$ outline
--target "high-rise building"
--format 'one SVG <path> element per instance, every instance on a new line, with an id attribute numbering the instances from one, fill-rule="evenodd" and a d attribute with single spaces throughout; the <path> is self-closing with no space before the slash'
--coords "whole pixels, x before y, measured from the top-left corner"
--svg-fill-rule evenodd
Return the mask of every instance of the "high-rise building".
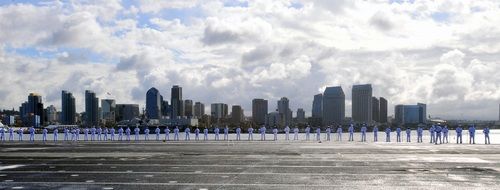
<path id="1" fill-rule="evenodd" d="M 205 108 L 204 104 L 200 102 L 196 102 L 194 106 L 194 116 L 199 117 L 197 118 L 202 118 L 203 115 L 205 115 Z"/>
<path id="2" fill-rule="evenodd" d="M 161 100 L 162 98 L 159 91 L 155 88 L 153 87 L 149 89 L 146 94 L 146 114 L 147 118 L 152 119 L 160 119 L 161 117 L 161 108 L 162 104 Z"/>
<path id="3" fill-rule="evenodd" d="M 284 97 L 282 97 L 277 103 L 278 113 L 282 116 L 281 121 L 284 122 L 280 125 L 287 126 L 291 125 L 292 117 L 292 112 L 289 106 L 289 102 L 288 98 Z"/>
<path id="4" fill-rule="evenodd" d="M 380 123 L 387 123 L 388 111 L 388 103 L 386 99 L 382 97 L 380 97 L 379 102 L 379 117 Z"/>
<path id="5" fill-rule="evenodd" d="M 352 90 L 352 119 L 354 122 L 371 123 L 372 121 L 372 88 L 371 84 L 365 84 L 363 85 L 353 85 Z"/>
<path id="6" fill-rule="evenodd" d="M 162 95 L 160 95 L 160 100 L 161 106 L 160 108 L 161 116 L 170 116 L 170 108 L 169 103 L 168 101 L 164 99 Z"/>
<path id="7" fill-rule="evenodd" d="M 34 93 L 30 93 L 28 97 L 28 114 L 33 116 L 30 116 L 30 117 L 34 117 L 30 119 L 30 125 L 35 127 L 39 127 L 40 125 L 44 123 L 44 109 L 42 101 L 42 96 L 38 94 Z M 39 120 L 35 119 L 35 118 L 39 118 Z"/>
<path id="8" fill-rule="evenodd" d="M 296 119 L 297 123 L 301 124 L 306 123 L 305 113 L 304 109 L 300 108 L 298 108 L 296 113 L 297 115 L 296 114 Z"/>
<path id="9" fill-rule="evenodd" d="M 133 120 L 131 119 L 138 118 L 139 116 L 139 105 L 135 104 L 116 104 L 116 121 Z"/>
<path id="10" fill-rule="evenodd" d="M 102 120 L 106 123 L 114 123 L 116 118 L 116 105 L 115 100 L 111 99 L 102 99 L 101 102 L 101 116 Z"/>
<path id="11" fill-rule="evenodd" d="M 341 124 L 345 117 L 345 95 L 343 91 L 341 86 L 336 86 L 334 87 L 327 87 L 324 92 L 323 94 L 322 101 L 322 111 L 323 117 L 322 115 L 323 125 Z"/>
<path id="12" fill-rule="evenodd" d="M 46 108 L 45 113 L 46 116 L 45 120 L 50 123 L 52 124 L 57 122 L 58 121 L 57 114 L 57 110 L 55 106 L 54 105 L 50 105 L 50 106 Z"/>
<path id="13" fill-rule="evenodd" d="M 239 124 L 239 123 L 243 122 L 244 114 L 242 107 L 239 105 L 233 105 L 232 107 L 231 118 L 231 122 L 235 124 Z"/>
<path id="14" fill-rule="evenodd" d="M 252 102 L 252 119 L 255 124 L 259 125 L 263 125 L 266 123 L 266 119 L 268 111 L 268 101 L 264 99 L 253 99 Z"/>
<path id="15" fill-rule="evenodd" d="M 372 117 L 373 121 L 378 122 L 380 122 L 380 106 L 379 101 L 376 97 L 372 97 Z"/>
<path id="16" fill-rule="evenodd" d="M 212 104 L 211 105 L 211 114 L 212 118 L 217 120 L 218 119 L 222 119 L 227 117 L 228 109 L 227 111 L 228 107 L 227 104 L 221 103 L 214 103 Z"/>
<path id="17" fill-rule="evenodd" d="M 278 112 L 272 112 L 266 115 L 266 120 L 265 124 L 271 127 L 272 128 L 276 126 L 278 127 L 282 125 L 283 121 L 281 120 L 283 115 Z"/>
<path id="18" fill-rule="evenodd" d="M 178 86 L 179 85 L 174 85 L 171 89 L 171 118 L 176 118 L 180 116 L 184 116 L 184 102 L 182 98 L 182 87 Z"/>
<path id="19" fill-rule="evenodd" d="M 316 94 L 314 97 L 313 101 L 312 112 L 312 117 L 315 118 L 320 118 L 324 115 L 322 113 L 323 107 L 322 109 L 323 103 L 323 94 Z"/>
<path id="20" fill-rule="evenodd" d="M 188 99 L 189 100 L 185 100 L 184 102 L 184 106 L 185 116 L 189 117 L 193 117 L 194 113 L 193 115 L 193 101 Z"/>
<path id="21" fill-rule="evenodd" d="M 76 124 L 76 110 L 75 99 L 71 92 L 66 91 L 62 91 L 62 107 L 61 120 L 60 122 L 65 125 L 72 125 Z"/>
<path id="22" fill-rule="evenodd" d="M 421 103 L 416 104 L 418 105 L 396 105 L 395 108 L 395 119 L 396 123 L 401 124 L 412 124 L 425 123 L 427 122 L 426 115 L 426 105 Z"/>
<path id="23" fill-rule="evenodd" d="M 96 96 L 95 92 L 88 90 L 86 90 L 85 93 L 85 117 L 86 115 L 85 121 L 85 125 L 89 127 L 93 126 L 97 126 L 99 123 L 98 124 L 99 112 L 99 100 Z"/>

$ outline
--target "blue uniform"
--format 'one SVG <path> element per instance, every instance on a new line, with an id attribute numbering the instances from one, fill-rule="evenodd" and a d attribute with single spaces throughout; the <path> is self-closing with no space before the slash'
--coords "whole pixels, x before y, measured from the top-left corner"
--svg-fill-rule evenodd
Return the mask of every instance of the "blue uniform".
<path id="1" fill-rule="evenodd" d="M 185 130 L 185 141 L 189 141 L 190 139 L 190 129 L 188 126 Z"/>
<path id="2" fill-rule="evenodd" d="M 205 141 L 208 140 L 208 133 L 209 131 L 206 127 L 204 130 L 204 139 Z"/>
<path id="3" fill-rule="evenodd" d="M 129 127 L 125 130 L 126 136 L 126 140 L 128 141 L 132 140 L 130 138 L 131 133 L 131 129 Z"/>
<path id="4" fill-rule="evenodd" d="M 435 127 L 433 124 L 429 129 L 431 139 L 430 137 L 430 143 L 434 143 L 435 141 Z"/>
<path id="5" fill-rule="evenodd" d="M 349 141 L 354 141 L 353 135 L 354 131 L 354 125 L 353 127 L 352 123 L 348 129 L 349 135 Z"/>
<path id="6" fill-rule="evenodd" d="M 214 130 L 215 138 L 216 141 L 220 140 L 219 139 L 219 134 L 220 130 L 217 126 Z"/>
<path id="7" fill-rule="evenodd" d="M 321 139 L 321 129 L 318 127 L 316 130 L 316 137 L 317 141 L 320 141 Z"/>
<path id="8" fill-rule="evenodd" d="M 134 130 L 135 137 L 135 141 L 138 141 L 139 139 L 140 130 L 137 126 Z"/>
<path id="9" fill-rule="evenodd" d="M 160 135 L 161 131 L 159 127 L 158 126 L 155 130 L 156 137 L 156 141 L 159 141 L 160 137 Z"/>
<path id="10" fill-rule="evenodd" d="M 265 137 L 266 133 L 266 129 L 264 126 L 260 128 L 261 140 L 261 141 L 265 141 L 266 140 Z"/>
<path id="11" fill-rule="evenodd" d="M 29 130 L 30 135 L 30 139 L 29 140 L 33 142 L 35 140 L 34 135 L 35 137 L 35 131 L 34 127 L 30 127 Z"/>
<path id="12" fill-rule="evenodd" d="M 287 125 L 284 130 L 285 134 L 285 140 L 289 141 L 287 140 L 289 140 L 289 135 L 290 129 Z"/>
<path id="13" fill-rule="evenodd" d="M 240 138 L 241 133 L 241 129 L 239 126 L 236 130 L 236 140 L 239 141 L 241 140 L 241 136 Z"/>
<path id="14" fill-rule="evenodd" d="M 199 128 L 196 128 L 194 132 L 195 132 L 195 140 L 198 141 L 199 141 L 199 135 L 200 131 Z"/>
<path id="15" fill-rule="evenodd" d="M 13 128 L 9 128 L 8 132 L 9 130 L 9 141 L 13 141 L 14 139 L 14 132 Z"/>
<path id="16" fill-rule="evenodd" d="M 462 134 L 463 128 L 462 130 L 461 126 L 459 126 L 455 129 L 456 131 L 457 140 L 456 143 L 459 144 L 459 143 L 462 144 Z"/>
<path id="17" fill-rule="evenodd" d="M 174 127 L 174 141 L 179 141 L 179 129 L 177 125 L 175 129 Z"/>
<path id="18" fill-rule="evenodd" d="M 308 125 L 305 129 L 306 139 L 307 141 L 310 140 L 310 128 Z"/>
<path id="19" fill-rule="evenodd" d="M 119 130 L 118 128 L 118 140 L 121 141 L 123 140 L 123 136 L 124 130 L 121 126 Z"/>
<path id="20" fill-rule="evenodd" d="M 397 140 L 397 142 L 401 142 L 401 131 L 402 131 L 400 127 L 399 126 L 396 130 Z"/>
<path id="21" fill-rule="evenodd" d="M 86 128 L 82 131 L 84 131 L 84 141 L 88 141 L 88 136 L 89 130 L 90 129 Z"/>
<path id="22" fill-rule="evenodd" d="M 248 129 L 248 138 L 249 142 L 251 139 L 253 142 L 253 128 L 251 127 L 249 128 Z"/>
<path id="23" fill-rule="evenodd" d="M 103 130 L 104 134 L 103 135 L 104 141 L 107 141 L 108 140 L 108 136 L 109 132 L 108 128 L 106 128 Z"/>
<path id="24" fill-rule="evenodd" d="M 53 139 L 55 143 L 58 139 L 58 129 L 57 128 L 53 130 Z"/>
<path id="25" fill-rule="evenodd" d="M 0 139 L 1 141 L 5 141 L 5 129 L 4 128 L 0 128 Z"/>
<path id="26" fill-rule="evenodd" d="M 469 144 L 475 144 L 475 127 L 472 125 L 471 125 L 468 130 L 469 132 Z"/>
<path id="27" fill-rule="evenodd" d="M 440 127 L 439 125 L 435 127 L 435 132 L 436 136 L 435 140 L 435 144 L 437 144 L 438 139 L 439 140 L 439 144 L 442 144 L 442 140 L 441 136 L 442 138 L 441 134 L 442 130 L 441 125 Z"/>
<path id="28" fill-rule="evenodd" d="M 422 127 L 418 127 L 417 130 L 417 141 L 418 143 L 422 143 L 424 141 L 422 140 L 423 134 L 423 129 Z"/>
<path id="29" fill-rule="evenodd" d="M 75 131 L 76 137 L 76 141 L 80 141 L 79 140 L 80 129 L 78 128 L 77 127 Z"/>
<path id="30" fill-rule="evenodd" d="M 91 141 L 94 141 L 95 139 L 96 128 L 94 127 L 93 127 L 90 129 L 91 133 Z"/>
<path id="31" fill-rule="evenodd" d="M 44 128 L 42 131 L 42 141 L 45 142 L 47 141 L 47 136 L 48 130 Z"/>
<path id="32" fill-rule="evenodd" d="M 64 134 L 64 141 L 68 141 L 69 139 L 69 129 L 66 128 L 63 130 Z"/>
<path id="33" fill-rule="evenodd" d="M 328 126 L 326 129 L 326 137 L 327 141 L 330 141 L 331 139 L 331 128 Z"/>
<path id="34" fill-rule="evenodd" d="M 167 126 L 164 130 L 165 136 L 165 140 L 168 141 L 169 141 L 169 136 L 170 130 Z"/>
<path id="35" fill-rule="evenodd" d="M 24 131 L 21 127 L 18 131 L 18 139 L 19 141 L 23 141 L 23 135 Z"/>
<path id="36" fill-rule="evenodd" d="M 298 134 L 299 130 L 296 126 L 294 129 L 294 140 L 299 140 Z"/>
<path id="37" fill-rule="evenodd" d="M 146 128 L 144 131 L 145 137 L 144 135 L 144 140 L 147 141 L 149 141 L 149 136 L 150 132 L 149 128 Z"/>
<path id="38" fill-rule="evenodd" d="M 387 127 L 385 131 L 386 135 L 386 142 L 392 142 L 390 140 L 390 136 L 391 130 L 388 126 L 388 129 Z"/>
<path id="39" fill-rule="evenodd" d="M 276 128 L 273 129 L 274 141 L 277 141 L 279 139 L 277 137 L 278 129 Z"/>
<path id="40" fill-rule="evenodd" d="M 230 129 L 226 126 L 224 129 L 224 140 L 229 140 L 228 136 L 229 130 Z"/>
<path id="41" fill-rule="evenodd" d="M 448 143 L 448 134 L 449 130 L 448 130 L 447 126 L 444 126 L 442 130 L 443 136 L 443 143 Z"/>
<path id="42" fill-rule="evenodd" d="M 366 135 L 367 127 L 364 125 L 363 125 L 360 130 L 361 130 L 361 140 L 362 142 L 366 142 Z"/>
<path id="43" fill-rule="evenodd" d="M 375 125 L 373 129 L 374 137 L 374 142 L 377 142 L 378 140 L 378 127 L 376 126 Z"/>
<path id="44" fill-rule="evenodd" d="M 102 128 L 100 127 L 98 128 L 97 129 L 97 140 L 100 141 L 103 139 L 101 137 L 102 133 Z"/>
<path id="45" fill-rule="evenodd" d="M 408 128 L 406 130 L 406 142 L 411 142 L 411 130 L 412 129 Z"/>
<path id="46" fill-rule="evenodd" d="M 483 130 L 483 132 L 485 139 L 485 144 L 490 144 L 490 140 L 489 135 L 490 131 L 489 127 L 485 127 Z"/>
<path id="47" fill-rule="evenodd" d="M 115 140 L 114 136 L 115 138 L 115 130 L 116 129 L 112 128 L 110 130 L 110 135 L 111 141 L 114 141 Z"/>
<path id="48" fill-rule="evenodd" d="M 74 129 L 72 129 L 70 130 L 71 134 L 71 141 L 76 141 L 76 130 Z"/>
<path id="49" fill-rule="evenodd" d="M 342 126 L 339 126 L 337 129 L 337 141 L 342 141 L 342 133 L 343 129 L 342 131 Z"/>

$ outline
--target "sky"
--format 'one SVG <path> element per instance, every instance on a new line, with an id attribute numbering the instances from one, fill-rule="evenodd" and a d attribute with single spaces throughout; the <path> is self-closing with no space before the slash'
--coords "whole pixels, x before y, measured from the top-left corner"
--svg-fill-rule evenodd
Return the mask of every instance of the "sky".
<path id="1" fill-rule="evenodd" d="M 430 116 L 448 119 L 471 119 L 496 120 L 499 116 L 500 88 L 500 0 L 369 0 L 257 0 L 253 1 L 199 0 L 171 0 L 165 1 L 143 0 L 33 1 L 8 0 L 0 2 L 0 109 L 17 109 L 31 91 L 40 93 L 46 106 L 53 105 L 60 109 L 61 90 L 69 90 L 75 95 L 78 111 L 84 111 L 84 90 L 94 90 L 100 98 L 115 98 L 117 103 L 136 103 L 144 107 L 146 90 L 155 86 L 166 99 L 170 99 L 170 88 L 174 85 L 183 86 L 183 98 L 208 104 L 222 102 L 231 105 L 242 105 L 248 117 L 251 112 L 251 99 L 256 98 L 269 99 L 269 109 L 274 110 L 280 97 L 289 97 L 291 109 L 304 108 L 307 116 L 311 114 L 313 96 L 321 92 L 328 86 L 342 86 L 346 96 L 346 116 L 351 115 L 351 90 L 353 84 L 373 84 L 373 96 L 386 98 L 389 102 L 389 115 L 393 114 L 395 104 L 427 103 Z"/>

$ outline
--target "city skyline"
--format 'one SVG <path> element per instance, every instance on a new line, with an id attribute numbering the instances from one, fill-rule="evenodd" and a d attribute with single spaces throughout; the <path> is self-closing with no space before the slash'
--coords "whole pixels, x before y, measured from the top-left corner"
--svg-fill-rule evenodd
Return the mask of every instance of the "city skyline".
<path id="1" fill-rule="evenodd" d="M 373 84 L 373 94 L 388 99 L 388 115 L 393 115 L 394 103 L 403 104 L 426 103 L 428 112 L 434 117 L 449 119 L 468 119 L 497 120 L 500 97 L 500 79 L 496 74 L 500 69 L 500 39 L 495 37 L 500 31 L 500 1 L 416 1 L 398 0 L 376 1 L 323 1 L 319 0 L 305 1 L 296 0 L 274 1 L 186 1 L 172 0 L 157 4 L 150 1 L 36 1 L 25 0 L 0 2 L 0 63 L 3 70 L 0 93 L 0 109 L 10 110 L 26 100 L 26 95 L 35 92 L 42 94 L 46 105 L 53 105 L 60 109 L 60 92 L 66 90 L 73 93 L 78 113 L 84 111 L 84 90 L 93 90 L 100 99 L 115 99 L 118 103 L 137 104 L 144 108 L 145 92 L 152 87 L 159 88 L 160 94 L 168 95 L 170 86 L 177 84 L 184 87 L 182 100 L 202 101 L 207 109 L 212 102 L 223 102 L 229 105 L 240 105 L 249 116 L 252 98 L 262 98 L 270 101 L 269 111 L 274 109 L 275 100 L 286 97 L 290 100 L 290 109 L 294 111 L 301 107 L 310 117 L 312 96 L 323 92 L 326 86 L 343 86 L 346 98 L 346 115 L 351 115 L 351 84 Z"/>

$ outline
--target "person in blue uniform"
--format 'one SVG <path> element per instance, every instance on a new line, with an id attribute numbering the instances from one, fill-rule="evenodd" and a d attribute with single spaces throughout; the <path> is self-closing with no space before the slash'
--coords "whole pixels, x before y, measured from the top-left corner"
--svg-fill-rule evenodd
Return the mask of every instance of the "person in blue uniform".
<path id="1" fill-rule="evenodd" d="M 436 146 L 438 144 L 437 142 L 439 139 L 439 144 L 442 144 L 442 140 L 441 136 L 442 137 L 441 135 L 442 129 L 440 125 L 438 125 L 434 128 L 436 129 L 434 130 L 436 135 L 435 142 Z"/>
<path id="2" fill-rule="evenodd" d="M 348 129 L 349 135 L 349 140 L 347 141 L 354 141 L 353 135 L 354 131 L 354 126 L 355 125 L 351 124 Z"/>
<path id="3" fill-rule="evenodd" d="M 71 137 L 71 141 L 76 141 L 76 132 L 74 128 L 72 128 L 70 129 Z"/>
<path id="4" fill-rule="evenodd" d="M 248 138 L 249 142 L 251 139 L 253 142 L 253 130 L 255 130 L 251 127 L 247 129 L 248 133 Z"/>
<path id="5" fill-rule="evenodd" d="M 123 135 L 124 131 L 123 127 L 120 127 L 118 130 L 118 140 L 121 141 L 123 140 Z"/>
<path id="6" fill-rule="evenodd" d="M 460 124 L 455 130 L 456 132 L 456 143 L 459 144 L 459 143 L 462 144 L 462 132 L 463 130 Z"/>
<path id="7" fill-rule="evenodd" d="M 417 129 L 417 141 L 418 143 L 422 143 L 424 141 L 422 140 L 423 134 L 423 129 L 420 125 Z"/>
<path id="8" fill-rule="evenodd" d="M 443 143 L 448 143 L 449 130 L 447 126 L 445 125 L 442 130 L 443 136 Z"/>
<path id="9" fill-rule="evenodd" d="M 179 129 L 177 125 L 174 129 L 174 141 L 179 141 Z"/>
<path id="10" fill-rule="evenodd" d="M 94 141 L 95 139 L 96 129 L 94 125 L 90 130 L 91 134 L 91 141 Z"/>
<path id="11" fill-rule="evenodd" d="M 0 140 L 4 142 L 5 142 L 5 128 L 0 128 Z"/>
<path id="12" fill-rule="evenodd" d="M 277 141 L 278 140 L 277 136 L 278 132 L 278 128 L 277 130 L 276 125 L 273 130 L 273 133 L 274 139 L 272 140 Z"/>
<path id="13" fill-rule="evenodd" d="M 18 141 L 23 141 L 23 135 L 24 131 L 23 128 L 19 128 L 17 132 L 18 134 Z"/>
<path id="14" fill-rule="evenodd" d="M 139 138 L 140 130 L 138 126 L 136 126 L 135 130 L 134 128 L 135 141 L 139 141 Z"/>
<path id="15" fill-rule="evenodd" d="M 88 137 L 89 131 L 88 127 L 86 127 L 83 129 L 84 137 L 84 141 L 88 141 Z"/>
<path id="16" fill-rule="evenodd" d="M 45 127 L 42 131 L 42 141 L 45 142 L 47 141 L 47 137 L 48 131 Z"/>
<path id="17" fill-rule="evenodd" d="M 144 139 L 145 141 L 149 141 L 149 136 L 150 132 L 149 128 L 146 128 L 144 131 Z"/>
<path id="18" fill-rule="evenodd" d="M 475 126 L 473 125 L 471 125 L 468 130 L 469 132 L 469 144 L 475 144 Z"/>
<path id="19" fill-rule="evenodd" d="M 188 127 L 186 127 L 185 132 L 185 141 L 190 141 L 190 128 Z"/>
<path id="20" fill-rule="evenodd" d="M 170 130 L 168 126 L 166 126 L 164 130 L 165 136 L 165 141 L 169 141 L 170 139 L 169 138 Z"/>
<path id="21" fill-rule="evenodd" d="M 485 139 L 485 144 L 490 144 L 490 139 L 489 135 L 490 131 L 489 127 L 485 127 L 483 130 L 483 132 Z"/>
<path id="22" fill-rule="evenodd" d="M 241 140 L 241 128 L 238 126 L 236 129 L 236 140 L 239 141 Z"/>
<path id="23" fill-rule="evenodd" d="M 310 139 L 310 128 L 308 125 L 305 129 L 306 140 L 309 141 Z"/>
<path id="24" fill-rule="evenodd" d="M 401 131 L 402 131 L 400 127 L 398 127 L 396 128 L 397 142 L 401 142 Z"/>
<path id="25" fill-rule="evenodd" d="M 217 142 L 219 139 L 219 137 L 220 129 L 216 126 L 214 130 L 215 138 L 214 138 Z"/>
<path id="26" fill-rule="evenodd" d="M 29 140 L 33 142 L 35 139 L 35 130 L 33 126 L 32 126 L 29 128 L 30 138 Z"/>
<path id="27" fill-rule="evenodd" d="M 110 140 L 113 141 L 115 140 L 115 130 L 113 126 L 109 131 L 110 131 Z"/>
<path id="28" fill-rule="evenodd" d="M 205 127 L 204 132 L 204 141 L 207 141 L 208 139 L 208 135 L 209 131 L 207 127 Z"/>
<path id="29" fill-rule="evenodd" d="M 132 140 L 130 139 L 131 131 L 130 127 L 127 127 L 126 131 L 125 129 L 126 136 L 126 140 L 128 141 Z"/>
<path id="30" fill-rule="evenodd" d="M 194 132 L 195 132 L 195 140 L 198 141 L 199 141 L 199 138 L 200 130 L 197 126 Z"/>
<path id="31" fill-rule="evenodd" d="M 104 141 L 107 141 L 108 139 L 109 130 L 106 126 L 103 131 L 103 137 Z"/>
<path id="32" fill-rule="evenodd" d="M 430 143 L 434 143 L 435 141 L 435 126 L 433 125 L 429 128 L 430 138 Z"/>
<path id="33" fill-rule="evenodd" d="M 285 134 L 285 140 L 287 140 L 288 142 L 289 138 L 289 134 L 290 130 L 289 126 L 286 126 L 284 130 Z"/>
<path id="34" fill-rule="evenodd" d="M 76 141 L 79 141 L 80 130 L 81 129 L 77 127 L 75 130 L 76 136 Z"/>
<path id="35" fill-rule="evenodd" d="M 265 126 L 262 126 L 260 129 L 260 133 L 261 139 L 259 140 L 263 141 L 267 140 L 265 138 L 266 134 L 266 130 L 267 130 Z"/>
<path id="36" fill-rule="evenodd" d="M 11 126 L 8 130 L 9 132 L 9 141 L 14 141 L 14 130 Z"/>
<path id="37" fill-rule="evenodd" d="M 361 142 L 366 142 L 366 135 L 367 129 L 366 124 L 363 124 L 363 125 L 360 130 L 361 130 Z"/>
<path id="38" fill-rule="evenodd" d="M 101 141 L 103 139 L 101 138 L 102 132 L 102 128 L 99 126 L 98 125 L 97 132 L 97 137 L 98 141 Z"/>
<path id="39" fill-rule="evenodd" d="M 224 139 L 225 141 L 229 140 L 228 133 L 229 133 L 229 129 L 227 125 L 226 125 L 224 129 Z"/>
<path id="40" fill-rule="evenodd" d="M 156 137 L 156 141 L 159 141 L 160 139 L 160 135 L 161 131 L 159 127 L 157 126 L 155 130 Z"/>
<path id="41" fill-rule="evenodd" d="M 342 141 L 342 134 L 343 132 L 342 125 L 339 125 L 337 129 L 337 141 L 340 141 L 338 142 Z"/>
<path id="42" fill-rule="evenodd" d="M 69 129 L 68 128 L 64 128 L 63 133 L 64 131 L 64 141 L 68 141 L 69 139 Z"/>
<path id="43" fill-rule="evenodd" d="M 295 127 L 293 131 L 294 131 L 294 139 L 292 140 L 299 140 L 299 139 L 298 135 L 299 131 L 298 127 Z"/>
<path id="44" fill-rule="evenodd" d="M 386 142 L 391 142 L 390 139 L 390 135 L 391 131 L 390 127 L 388 127 L 385 129 L 386 137 Z"/>
<path id="45" fill-rule="evenodd" d="M 374 141 L 374 142 L 378 142 L 378 130 L 379 132 L 378 127 L 376 124 L 373 129 Z"/>
<path id="46" fill-rule="evenodd" d="M 406 130 L 406 142 L 411 142 L 411 129 L 408 127 Z"/>
<path id="47" fill-rule="evenodd" d="M 327 126 L 326 131 L 326 140 L 329 141 L 331 140 L 331 127 L 329 126 Z"/>
<path id="48" fill-rule="evenodd" d="M 316 129 L 316 140 L 319 141 L 321 140 L 321 129 L 322 128 L 318 127 Z"/>
<path id="49" fill-rule="evenodd" d="M 53 138 L 54 142 L 57 142 L 58 138 L 58 130 L 56 127 L 53 131 Z"/>

